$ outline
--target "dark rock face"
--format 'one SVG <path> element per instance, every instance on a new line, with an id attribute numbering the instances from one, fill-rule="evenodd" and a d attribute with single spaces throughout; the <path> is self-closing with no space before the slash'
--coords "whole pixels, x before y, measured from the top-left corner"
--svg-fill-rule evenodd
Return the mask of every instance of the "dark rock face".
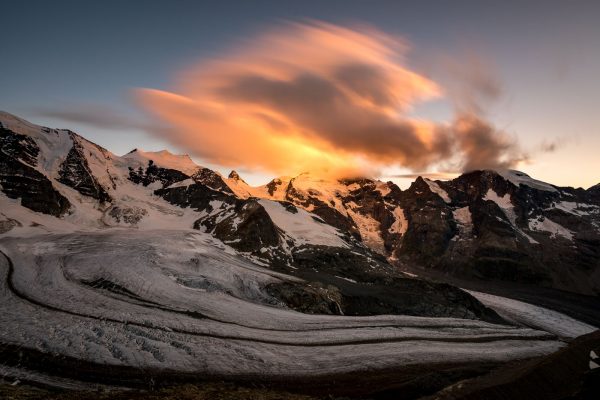
<path id="1" fill-rule="evenodd" d="M 35 211 L 59 217 L 64 214 L 70 207 L 69 201 L 53 188 L 52 182 L 43 174 L 33 168 L 37 163 L 37 156 L 39 152 L 39 148 L 33 139 L 27 136 L 19 134 L 2 127 L 0 131 L 0 189 L 10 198 L 15 199 L 20 198 L 23 206 Z"/>
<path id="2" fill-rule="evenodd" d="M 363 315 L 396 314 L 437 317 L 451 317 L 469 319 L 478 319 L 496 323 L 503 323 L 502 319 L 492 310 L 487 308 L 467 293 L 450 285 L 432 283 L 416 279 L 408 279 L 395 278 L 386 280 L 385 284 L 373 285 L 363 288 L 358 286 L 344 295 L 342 303 L 347 315 Z"/>
<path id="3" fill-rule="evenodd" d="M 473 171 L 450 181 L 436 181 L 437 185 L 447 193 L 450 201 L 446 203 L 441 197 L 427 189 L 427 183 L 420 179 L 400 195 L 400 202 L 409 222 L 407 231 L 397 247 L 396 256 L 405 262 L 415 263 L 465 277 L 532 283 L 588 294 L 600 293 L 600 280 L 595 273 L 600 267 L 600 206 L 588 191 L 569 188 L 540 189 L 526 184 L 516 185 L 494 171 Z M 466 233 L 455 213 L 461 210 L 470 216 L 470 230 Z"/>
<path id="4" fill-rule="evenodd" d="M 320 274 L 306 274 L 298 271 L 297 275 L 308 280 L 312 278 L 309 284 L 285 282 L 267 285 L 267 292 L 290 308 L 306 313 L 363 316 L 393 314 L 438 317 L 451 317 L 483 320 L 494 323 L 505 323 L 493 310 L 487 308 L 467 293 L 450 285 L 432 283 L 416 279 L 407 279 L 392 275 L 371 274 L 367 271 L 363 281 L 349 282 L 336 277 L 334 271 L 328 271 Z"/>
<path id="5" fill-rule="evenodd" d="M 134 226 L 144 218 L 148 214 L 147 210 L 137 207 L 126 207 L 112 206 L 105 212 L 105 216 L 106 215 L 117 223 L 123 223 Z"/>
<path id="6" fill-rule="evenodd" d="M 360 230 L 353 218 L 343 214 L 335 207 L 334 199 L 322 199 L 318 190 L 301 191 L 296 188 L 294 177 L 285 188 L 285 200 L 309 210 L 323 219 L 326 223 L 352 235 L 355 239 L 364 240 L 361 236 Z M 375 189 L 375 181 L 367 179 L 356 179 L 354 180 L 343 180 L 339 182 L 340 185 L 349 186 L 357 183 L 357 189 L 351 191 L 348 196 L 337 195 L 336 200 L 343 204 L 345 208 L 353 209 L 349 204 L 357 204 L 353 211 L 359 214 L 365 215 L 385 225 L 391 225 L 391 212 L 386 205 L 380 192 Z M 272 185 L 273 191 L 283 189 L 283 182 L 279 180 L 274 180 L 267 186 L 270 194 Z M 394 234 L 386 234 L 384 239 L 388 239 Z"/>
<path id="7" fill-rule="evenodd" d="M 600 203 L 600 183 L 589 188 L 586 192 L 589 197 L 596 203 Z"/>
<path id="8" fill-rule="evenodd" d="M 0 217 L 0 234 L 6 233 L 7 232 L 16 227 L 21 227 L 22 225 L 19 221 L 15 220 L 16 219 Z"/>
<path id="9" fill-rule="evenodd" d="M 271 248 L 277 249 L 281 242 L 281 236 L 279 230 L 263 207 L 258 202 L 251 200 L 245 201 L 237 201 L 229 215 L 217 223 L 218 216 L 205 219 L 198 224 L 204 226 L 218 238 L 227 244 L 239 251 L 252 253 L 257 256 L 261 257 L 261 250 L 265 248 Z"/>
<path id="10" fill-rule="evenodd" d="M 100 185 L 91 171 L 88 164 L 81 141 L 85 140 L 74 133 L 69 131 L 69 135 L 73 143 L 72 147 L 65 160 L 61 165 L 59 171 L 59 177 L 58 181 L 76 190 L 83 195 L 94 198 L 102 203 L 110 202 L 112 200 L 110 196 L 102 185 Z"/>
<path id="11" fill-rule="evenodd" d="M 325 246 L 305 246 L 300 247 L 293 252 L 293 257 L 294 265 L 301 267 L 303 270 L 321 272 L 321 268 L 325 266 L 325 271 L 330 274 L 342 276 L 349 279 L 362 282 L 372 280 L 376 276 L 384 276 L 395 275 L 397 271 L 388 263 L 384 257 L 371 251 L 365 247 L 356 247 L 351 249 L 339 248 L 333 248 Z"/>
<path id="12" fill-rule="evenodd" d="M 269 294 L 283 303 L 288 307 L 299 312 L 311 314 L 343 315 L 343 311 L 341 307 L 342 297 L 337 287 L 331 285 L 325 286 L 318 282 L 312 282 L 308 285 L 285 282 L 285 283 L 267 285 L 266 289 Z"/>
<path id="13" fill-rule="evenodd" d="M 241 183 L 246 183 L 235 170 L 232 170 L 228 176 L 229 179 L 234 179 L 232 180 L 243 182 Z"/>
<path id="14" fill-rule="evenodd" d="M 272 261 L 274 257 L 281 257 L 283 252 L 278 248 L 281 243 L 280 232 L 263 207 L 255 199 L 238 199 L 231 191 L 230 193 L 210 187 L 202 183 L 197 183 L 184 187 L 176 187 L 156 190 L 155 194 L 180 207 L 189 207 L 207 214 L 194 222 L 194 228 L 212 233 L 216 237 L 235 249 L 244 252 Z M 272 251 L 268 254 L 260 251 L 270 247 Z"/>
<path id="15" fill-rule="evenodd" d="M 232 205 L 238 200 L 235 197 L 209 187 L 201 183 L 195 183 L 188 186 L 182 186 L 155 190 L 154 194 L 163 198 L 172 204 L 185 208 L 189 207 L 199 211 L 204 211 L 213 212 L 212 201 L 217 201 Z"/>
<path id="16" fill-rule="evenodd" d="M 10 130 L 5 128 L 0 124 L 0 147 L 3 157 L 8 157 L 19 160 L 31 166 L 37 166 L 37 158 L 40 150 L 34 140 L 30 137 L 16 133 Z"/>
<path id="17" fill-rule="evenodd" d="M 129 179 L 136 184 L 142 184 L 143 186 L 147 186 L 155 182 L 160 182 L 165 187 L 169 186 L 177 182 L 190 178 L 189 176 L 180 171 L 173 169 L 162 168 L 155 165 L 153 161 L 149 159 L 148 164 L 145 170 L 141 167 L 136 170 L 130 167 L 129 170 Z"/>
<path id="18" fill-rule="evenodd" d="M 290 185 L 286 195 L 286 200 L 291 202 L 304 208 L 310 209 L 312 213 L 316 214 L 320 217 L 328 224 L 345 232 L 348 232 L 358 239 L 361 238 L 360 233 L 356 224 L 352 219 L 346 217 L 330 205 L 315 197 L 305 197 L 299 193 Z"/>
<path id="19" fill-rule="evenodd" d="M 375 181 L 368 179 L 356 179 L 341 181 L 347 186 L 355 184 L 359 187 L 350 191 L 350 195 L 344 199 L 345 204 L 350 202 L 358 204 L 354 211 L 360 214 L 365 215 L 371 218 L 379 224 L 380 232 L 386 254 L 392 251 L 396 242 L 402 237 L 398 232 L 394 232 L 391 228 L 395 220 L 393 211 L 397 203 L 397 196 L 400 190 L 396 185 L 391 182 L 386 184 L 390 192 L 384 195 L 378 188 Z"/>
<path id="20" fill-rule="evenodd" d="M 214 190 L 216 190 L 233 195 L 233 193 L 229 187 L 224 181 L 220 175 L 213 171 L 207 168 L 201 168 L 191 177 L 195 181 L 204 185 Z"/>
<path id="21" fill-rule="evenodd" d="M 406 216 L 408 223 L 408 229 L 402 238 L 400 246 L 396 246 L 398 255 L 404 254 L 419 255 L 421 262 L 428 264 L 438 259 L 445 250 L 456 229 L 452 219 L 452 213 L 441 197 L 431 191 L 427 183 L 420 176 L 407 191 L 402 192 L 398 199 Z"/>
<path id="22" fill-rule="evenodd" d="M 350 179 L 337 182 L 340 191 L 333 195 L 323 195 L 319 190 L 304 186 L 301 190 L 297 188 L 297 177 L 289 181 L 273 180 L 267 187 L 269 193 L 284 191 L 286 200 L 318 215 L 327 223 L 349 234 L 381 253 L 390 256 L 400 264 L 416 264 L 468 278 L 499 280 L 529 283 L 589 294 L 600 293 L 600 278 L 597 272 L 600 267 L 600 186 L 587 189 L 559 188 L 532 180 L 524 174 L 512 171 L 512 176 L 526 183 L 518 185 L 495 171 L 472 171 L 450 181 L 428 181 L 419 177 L 407 190 L 402 191 L 392 183 L 386 184 L 367 179 Z M 399 208 L 407 224 L 401 232 L 398 228 Z M 371 226 L 357 226 L 361 219 L 366 220 Z M 373 238 L 380 238 L 380 242 L 373 242 Z"/>

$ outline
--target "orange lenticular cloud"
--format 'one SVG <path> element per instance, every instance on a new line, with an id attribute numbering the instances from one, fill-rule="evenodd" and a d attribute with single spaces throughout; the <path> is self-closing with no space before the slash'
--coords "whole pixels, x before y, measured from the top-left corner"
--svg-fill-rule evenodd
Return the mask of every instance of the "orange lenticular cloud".
<path id="1" fill-rule="evenodd" d="M 305 24 L 291 23 L 258 37 L 216 60 L 200 62 L 179 75 L 174 93 L 150 89 L 137 89 L 137 98 L 144 108 L 172 128 L 160 132 L 161 136 L 208 162 L 224 166 L 292 175 L 306 170 L 339 176 L 373 173 L 376 169 L 386 165 L 400 165 L 416 170 L 451 157 L 455 146 L 461 146 L 470 136 L 461 134 L 461 141 L 453 140 L 453 128 L 408 118 L 407 111 L 415 104 L 441 95 L 441 90 L 435 83 L 405 67 L 402 59 L 408 47 L 404 41 L 372 29 L 353 30 L 324 23 L 314 22 Z"/>

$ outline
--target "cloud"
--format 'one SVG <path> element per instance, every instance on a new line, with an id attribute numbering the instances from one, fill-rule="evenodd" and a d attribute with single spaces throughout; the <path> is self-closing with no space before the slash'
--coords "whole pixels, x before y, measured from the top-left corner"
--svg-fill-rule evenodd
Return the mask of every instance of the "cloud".
<path id="1" fill-rule="evenodd" d="M 497 101 L 503 93 L 503 87 L 493 67 L 486 59 L 472 51 L 461 51 L 453 54 L 439 54 L 430 58 L 429 62 L 437 77 L 444 82 L 444 91 L 458 113 L 469 113 L 479 115 L 483 114 L 491 104 Z"/>
<path id="2" fill-rule="evenodd" d="M 550 139 L 547 138 L 542 140 L 537 149 L 538 152 L 543 153 L 552 153 L 561 150 L 577 141 L 577 136 L 560 136 Z"/>
<path id="3" fill-rule="evenodd" d="M 540 146 L 540 150 L 547 153 L 556 151 L 558 144 L 556 141 L 550 141 L 552 142 L 547 141 L 543 141 Z"/>
<path id="4" fill-rule="evenodd" d="M 130 129 L 147 129 L 147 126 L 141 122 L 117 111 L 110 107 L 94 104 L 86 104 L 82 105 L 58 106 L 50 108 L 41 108 L 36 110 L 36 113 L 41 116 L 90 125 L 98 128 L 115 130 Z"/>
<path id="5" fill-rule="evenodd" d="M 409 112 L 416 104 L 442 95 L 443 91 L 436 83 L 408 68 L 404 60 L 408 47 L 405 41 L 371 28 L 350 29 L 320 22 L 290 23 L 246 42 L 215 60 L 201 61 L 179 74 L 175 87 L 170 91 L 140 89 L 136 91 L 137 100 L 150 115 L 173 128 L 160 133 L 161 137 L 209 162 L 224 166 L 284 174 L 294 174 L 308 170 L 338 175 L 367 174 L 387 165 L 400 165 L 416 171 L 460 156 L 465 168 L 507 166 L 519 157 L 513 156 L 515 144 L 506 140 L 505 135 L 470 114 L 468 118 L 460 114 L 454 123 L 442 124 L 410 117 Z M 483 77 L 476 79 L 476 86 L 492 97 L 495 87 Z"/>
<path id="6" fill-rule="evenodd" d="M 453 130 L 461 152 L 464 158 L 464 162 L 462 168 L 463 171 L 469 171 L 477 169 L 507 169 L 528 160 L 528 156 L 520 150 L 515 140 L 503 132 L 496 129 L 489 123 L 472 114 L 464 114 L 458 116 L 453 125 Z"/>

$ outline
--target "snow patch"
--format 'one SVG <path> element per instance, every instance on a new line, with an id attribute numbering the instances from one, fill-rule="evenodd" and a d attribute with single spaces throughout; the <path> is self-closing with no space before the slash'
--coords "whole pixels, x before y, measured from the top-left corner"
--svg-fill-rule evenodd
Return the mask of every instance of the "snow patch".
<path id="1" fill-rule="evenodd" d="M 432 192 L 436 194 L 442 198 L 446 203 L 451 203 L 451 200 L 447 192 L 438 185 L 438 183 L 427 178 L 424 178 L 424 180 L 427 184 Z"/>
<path id="2" fill-rule="evenodd" d="M 529 230 L 549 232 L 551 238 L 556 238 L 557 236 L 561 236 L 567 239 L 572 241 L 574 236 L 572 232 L 559 224 L 555 222 L 544 216 L 541 216 L 536 219 L 530 220 L 529 223 Z"/>
<path id="3" fill-rule="evenodd" d="M 274 223 L 298 244 L 305 244 L 320 245 L 334 247 L 342 247 L 346 248 L 350 246 L 341 238 L 341 234 L 338 230 L 331 226 L 326 224 L 317 222 L 314 217 L 318 217 L 300 208 L 296 208 L 297 212 L 294 213 L 287 210 L 285 206 L 279 202 L 265 199 L 261 199 L 257 201 L 267 212 Z"/>
<path id="4" fill-rule="evenodd" d="M 493 189 L 489 189 L 485 196 L 484 195 L 483 200 L 487 200 L 495 202 L 500 208 L 506 216 L 515 230 L 517 232 L 525 238 L 532 244 L 540 244 L 537 241 L 519 229 L 516 225 L 516 219 L 517 217 L 512 203 L 510 198 L 510 194 L 506 193 L 504 196 L 500 197 Z"/>
<path id="5" fill-rule="evenodd" d="M 357 281 L 352 279 L 336 275 L 333 275 L 337 278 L 342 279 L 349 282 L 353 283 L 357 283 Z"/>
<path id="6" fill-rule="evenodd" d="M 407 232 L 408 226 L 408 222 L 405 216 L 404 212 L 402 208 L 398 206 L 398 207 L 394 208 L 393 213 L 395 219 L 394 222 L 390 227 L 389 231 L 392 233 L 398 233 L 402 235 Z"/>
<path id="7" fill-rule="evenodd" d="M 504 196 L 500 197 L 491 187 L 483 198 L 483 200 L 487 200 L 495 202 L 502 210 L 505 214 L 513 226 L 515 226 L 516 220 L 516 214 L 514 211 L 514 207 L 511 201 L 510 194 L 506 193 Z"/>
<path id="8" fill-rule="evenodd" d="M 187 187 L 196 183 L 193 179 L 190 178 L 183 180 L 172 184 L 166 188 L 169 189 L 180 187 Z"/>
<path id="9" fill-rule="evenodd" d="M 387 183 L 380 181 L 376 181 L 376 191 L 377 189 L 380 193 L 383 198 L 391 192 L 391 190 Z"/>
<path id="10" fill-rule="evenodd" d="M 472 215 L 469 209 L 469 205 L 464 207 L 453 210 L 453 216 L 455 220 L 456 221 L 460 224 L 467 226 L 473 225 L 472 224 Z"/>
<path id="11" fill-rule="evenodd" d="M 566 201 L 562 201 L 553 204 L 553 208 L 575 215 L 580 216 L 586 216 L 600 212 L 600 207 L 594 205 L 583 203 L 572 202 Z"/>
<path id="12" fill-rule="evenodd" d="M 453 210 L 453 218 L 457 223 L 459 232 L 458 233 L 458 237 L 462 237 L 466 236 L 471 235 L 473 226 L 472 219 L 472 215 L 468 206 L 467 206 Z M 456 236 L 452 239 L 455 240 Z"/>
<path id="13" fill-rule="evenodd" d="M 351 207 L 347 209 L 347 214 L 354 222 L 357 226 L 363 242 L 373 250 L 381 254 L 385 254 L 385 248 L 383 239 L 381 235 L 381 224 L 371 216 L 363 214 L 358 211 L 354 211 Z M 349 202 L 348 205 L 356 206 L 353 202 Z"/>

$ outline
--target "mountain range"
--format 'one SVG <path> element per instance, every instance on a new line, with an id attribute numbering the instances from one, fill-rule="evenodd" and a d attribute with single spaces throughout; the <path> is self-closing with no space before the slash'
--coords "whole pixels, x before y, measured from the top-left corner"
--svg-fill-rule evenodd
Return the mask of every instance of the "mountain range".
<path id="1" fill-rule="evenodd" d="M 600 184 L 587 189 L 556 186 L 536 180 L 521 172 L 484 170 L 467 172 L 453 180 L 435 181 L 419 177 L 404 191 L 393 183 L 366 178 L 324 179 L 307 172 L 294 177 L 277 177 L 264 186 L 251 187 L 233 170 L 227 178 L 214 171 L 197 165 L 186 155 L 174 155 L 167 151 L 147 152 L 136 149 L 120 157 L 71 131 L 40 127 L 4 112 L 0 117 L 1 153 L 0 189 L 8 199 L 3 200 L 2 231 L 31 224 L 30 217 L 20 219 L 8 211 L 17 207 L 16 198 L 27 210 L 52 216 L 50 230 L 56 225 L 82 227 L 122 226 L 127 227 L 192 227 L 211 234 L 255 262 L 279 266 L 302 264 L 311 253 L 327 254 L 339 263 L 358 257 L 355 253 L 368 253 L 371 261 L 406 271 L 416 266 L 458 277 L 526 283 L 590 295 L 600 294 Z M 164 209 L 165 202 L 177 207 Z"/>
<path id="2" fill-rule="evenodd" d="M 145 388 L 197 379 L 233 379 L 340 394 L 418 397 L 447 389 L 443 396 L 465 391 L 457 382 L 483 375 L 509 362 L 570 359 L 598 344 L 597 334 L 567 346 L 574 338 L 596 330 L 600 274 L 600 185 L 587 189 L 554 186 L 517 171 L 471 171 L 447 182 L 418 177 L 407 190 L 373 178 L 326 179 L 307 172 L 293 177 L 279 177 L 262 186 L 252 187 L 234 170 L 227 177 L 194 163 L 190 156 L 138 150 L 118 156 L 69 130 L 41 127 L 7 113 L 0 113 L 0 336 L 0 373 L 7 379 L 71 389 Z M 476 386 L 479 392 L 493 391 L 494 375 Z M 512 378 L 531 390 L 524 377 L 537 373 L 530 368 Z M 578 386 L 587 367 L 578 364 L 572 387 Z M 535 302 L 521 302 L 526 287 Z M 547 356 L 563 348 L 561 356 Z"/>

